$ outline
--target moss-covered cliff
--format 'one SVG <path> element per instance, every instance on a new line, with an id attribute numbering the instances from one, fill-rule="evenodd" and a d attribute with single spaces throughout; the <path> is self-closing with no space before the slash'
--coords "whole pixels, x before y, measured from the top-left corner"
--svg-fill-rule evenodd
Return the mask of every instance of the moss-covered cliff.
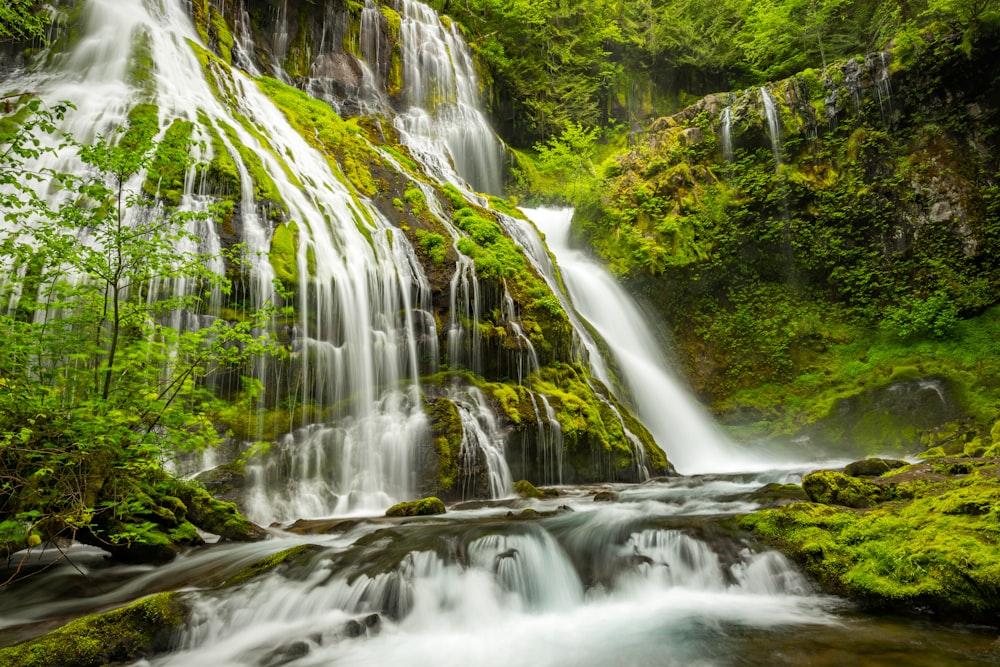
<path id="1" fill-rule="evenodd" d="M 804 426 L 842 414 L 868 412 L 845 399 L 871 403 L 878 391 L 895 392 L 900 380 L 943 379 L 946 392 L 936 391 L 940 420 L 912 419 L 904 406 L 887 406 L 895 416 L 850 433 L 851 426 L 824 433 L 821 426 L 805 432 L 815 444 L 836 445 L 852 440 L 865 449 L 921 450 L 932 440 L 931 431 L 960 417 L 970 417 L 976 431 L 989 427 L 996 415 L 997 381 L 993 339 L 999 281 L 997 192 L 1000 151 L 994 130 L 1000 117 L 996 40 L 985 37 L 968 48 L 956 35 L 940 30 L 881 53 L 837 63 L 762 87 L 707 97 L 677 115 L 657 120 L 633 151 L 603 164 L 600 185 L 584 196 L 574 222 L 579 235 L 668 322 L 681 359 L 697 393 L 744 437 L 802 436 Z M 772 128 L 765 109 L 769 102 L 775 110 Z M 909 426 L 912 433 L 900 442 L 899 429 Z"/>

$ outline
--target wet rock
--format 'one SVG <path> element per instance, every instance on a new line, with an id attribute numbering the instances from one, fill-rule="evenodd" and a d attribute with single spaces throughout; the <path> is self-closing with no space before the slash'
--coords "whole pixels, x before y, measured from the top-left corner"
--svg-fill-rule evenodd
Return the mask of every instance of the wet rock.
<path id="1" fill-rule="evenodd" d="M 361 622 L 351 619 L 345 623 L 344 631 L 347 636 L 354 638 L 362 636 L 366 634 L 365 627 Z"/>
<path id="2" fill-rule="evenodd" d="M 806 493 L 800 485 L 790 484 L 769 483 L 759 489 L 748 496 L 748 500 L 755 502 L 767 507 L 776 507 L 790 503 L 804 501 L 809 499 Z"/>
<path id="3" fill-rule="evenodd" d="M 294 640 L 275 649 L 266 655 L 261 663 L 261 667 L 280 667 L 293 662 L 309 654 L 312 648 L 311 644 L 305 640 Z"/>
<path id="4" fill-rule="evenodd" d="M 594 498 L 594 502 L 617 502 L 619 498 L 618 494 L 612 491 L 602 491 L 595 494 Z"/>
<path id="5" fill-rule="evenodd" d="M 909 464 L 905 461 L 895 459 L 869 458 L 860 461 L 856 461 L 849 464 L 844 468 L 844 473 L 853 477 L 878 477 L 891 470 L 900 468 Z"/>
<path id="6" fill-rule="evenodd" d="M 514 491 L 520 496 L 526 498 L 543 498 L 544 494 L 530 482 L 522 479 L 515 482 L 514 485 Z"/>

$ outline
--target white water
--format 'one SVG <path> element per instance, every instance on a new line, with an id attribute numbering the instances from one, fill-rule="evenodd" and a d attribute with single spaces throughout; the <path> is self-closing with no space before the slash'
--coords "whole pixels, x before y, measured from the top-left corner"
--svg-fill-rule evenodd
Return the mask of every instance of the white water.
<path id="1" fill-rule="evenodd" d="M 780 122 L 772 95 L 766 85 L 759 88 L 768 128 L 768 133 L 775 161 L 776 169 L 781 163 L 781 145 Z"/>
<path id="2" fill-rule="evenodd" d="M 526 213 L 545 235 L 546 241 L 556 258 L 572 302 L 578 311 L 607 343 L 614 356 L 641 420 L 680 472 L 688 474 L 711 471 L 733 471 L 759 468 L 762 464 L 757 458 L 741 451 L 721 433 L 678 378 L 674 376 L 648 321 L 626 290 L 597 262 L 587 255 L 570 247 L 570 225 L 573 209 L 524 209 Z"/>
<path id="3" fill-rule="evenodd" d="M 553 512 L 557 503 L 573 508 L 537 521 L 510 522 L 458 511 L 447 517 L 383 528 L 362 526 L 341 537 L 312 537 L 328 548 L 298 574 L 270 574 L 222 594 L 207 592 L 197 597 L 195 619 L 174 653 L 154 659 L 152 665 L 232 667 L 247 665 L 480 665 L 490 667 L 531 664 L 565 666 L 729 664 L 732 657 L 731 637 L 777 627 L 792 632 L 836 624 L 837 601 L 817 595 L 787 559 L 774 552 L 758 553 L 733 543 L 724 555 L 691 531 L 651 526 L 659 501 L 594 503 L 589 496 L 578 495 L 535 503 L 539 512 Z M 650 486 L 667 493 L 672 484 Z M 718 512 L 706 505 L 699 512 Z M 721 487 L 714 494 L 732 492 Z"/>
<path id="4" fill-rule="evenodd" d="M 497 195 L 502 193 L 501 145 L 480 108 L 480 92 L 471 53 L 453 22 L 446 26 L 431 8 L 414 0 L 398 0 L 397 8 L 402 18 L 400 31 L 405 99 L 410 108 L 397 118 L 396 125 L 404 142 L 430 173 L 441 180 L 465 188 L 467 182 L 474 190 Z"/>
<path id="5" fill-rule="evenodd" d="M 734 152 L 732 136 L 732 107 L 727 105 L 723 110 L 720 116 L 723 157 L 727 162 L 731 162 L 734 158 Z"/>

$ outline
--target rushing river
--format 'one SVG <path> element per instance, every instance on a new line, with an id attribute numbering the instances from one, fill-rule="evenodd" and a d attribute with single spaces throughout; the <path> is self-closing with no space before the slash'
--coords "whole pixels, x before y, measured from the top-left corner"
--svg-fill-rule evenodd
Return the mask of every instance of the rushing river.
<path id="1" fill-rule="evenodd" d="M 839 598 L 822 595 L 784 556 L 760 547 L 728 525 L 725 519 L 757 507 L 750 495 L 766 482 L 796 481 L 802 471 L 673 478 L 633 486 L 559 487 L 560 496 L 541 500 L 516 499 L 459 505 L 440 517 L 400 520 L 375 519 L 331 521 L 328 535 L 302 535 L 276 530 L 274 538 L 261 544 L 208 546 L 157 568 L 107 564 L 96 551 L 84 548 L 54 572 L 28 579 L 0 593 L 0 636 L 8 639 L 35 632 L 50 622 L 121 603 L 144 594 L 168 589 L 184 589 L 195 608 L 193 625 L 175 638 L 175 651 L 138 665 L 228 666 L 327 665 L 487 666 L 792 665 L 966 665 L 990 663 L 998 658 L 995 632 L 864 614 Z M 269 554 L 306 542 L 318 546 L 293 564 L 231 588 L 214 588 L 245 566 Z"/>

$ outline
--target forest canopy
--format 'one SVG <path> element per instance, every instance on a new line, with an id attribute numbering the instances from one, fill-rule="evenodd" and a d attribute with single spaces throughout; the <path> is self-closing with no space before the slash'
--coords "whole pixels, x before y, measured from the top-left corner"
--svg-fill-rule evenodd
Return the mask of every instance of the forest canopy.
<path id="1" fill-rule="evenodd" d="M 492 110 L 502 134 L 514 145 L 526 146 L 561 131 L 570 122 L 591 126 L 633 122 L 649 115 L 671 113 L 709 92 L 738 89 L 791 75 L 808 67 L 819 67 L 835 59 L 880 50 L 893 40 L 919 31 L 934 22 L 942 22 L 968 34 L 1000 19 L 1000 1 L 991 0 L 582 0 L 573 3 L 565 0 L 430 0 L 435 9 L 455 17 L 467 30 L 469 41 L 492 79 Z"/>

